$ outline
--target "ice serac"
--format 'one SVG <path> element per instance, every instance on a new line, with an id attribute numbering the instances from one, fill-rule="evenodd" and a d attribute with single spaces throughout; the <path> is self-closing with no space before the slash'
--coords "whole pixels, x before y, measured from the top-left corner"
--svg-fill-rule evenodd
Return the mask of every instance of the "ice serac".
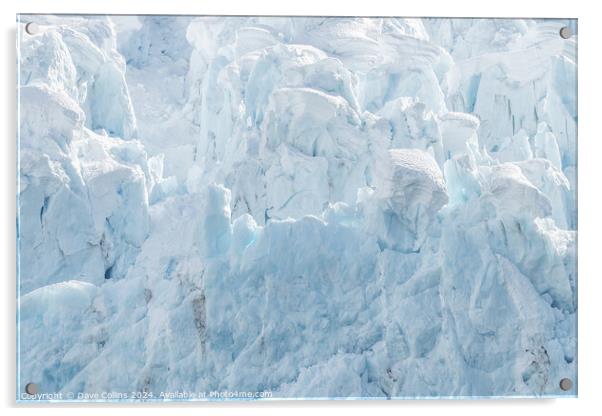
<path id="1" fill-rule="evenodd" d="M 424 151 L 412 149 L 391 149 L 388 158 L 383 158 L 375 180 L 376 196 L 382 206 L 379 230 L 382 234 L 382 242 L 385 246 L 401 251 L 419 251 L 428 231 L 438 212 L 448 201 L 447 191 L 443 175 L 433 157 Z"/>
<path id="2" fill-rule="evenodd" d="M 23 38 L 20 52 L 22 63 L 19 76 L 22 84 L 31 84 L 37 81 L 49 84 L 51 88 L 63 91 L 76 101 L 86 114 L 85 126 L 93 130 L 105 130 L 109 135 L 129 139 L 136 136 L 136 120 L 128 92 L 128 87 L 124 77 L 125 63 L 116 50 L 115 35 L 110 20 L 101 18 L 95 19 L 76 18 L 64 20 L 40 17 L 40 24 L 53 25 L 53 29 L 36 36 Z"/>
<path id="3" fill-rule="evenodd" d="M 134 141 L 126 141 L 136 128 L 123 73 L 123 64 L 111 45 L 115 38 L 109 21 L 95 20 L 83 25 L 84 20 L 73 19 L 68 26 L 60 24 L 40 34 L 23 40 L 20 50 L 21 61 L 19 77 L 20 117 L 19 123 L 20 141 L 19 201 L 18 236 L 21 256 L 20 271 L 20 288 L 25 293 L 48 284 L 74 279 L 100 284 L 104 279 L 124 276 L 128 266 L 132 263 L 148 232 L 147 191 L 148 170 L 146 152 Z M 98 67 L 107 69 L 105 73 L 96 72 Z M 47 24 L 57 23 L 53 18 Z M 115 134 L 127 136 L 120 139 Z M 105 106 L 112 111 L 102 110 Z"/>
<path id="4" fill-rule="evenodd" d="M 449 105 L 455 110 L 475 113 L 481 120 L 479 138 L 484 148 L 493 153 L 504 150 L 510 138 L 523 131 L 522 135 L 533 137 L 538 131 L 538 125 L 543 122 L 548 124 L 557 141 L 563 169 L 576 165 L 576 110 L 575 91 L 576 49 L 572 42 L 567 42 L 558 35 L 558 22 L 552 20 L 528 21 L 499 20 L 495 24 L 479 19 L 463 22 L 453 19 L 449 22 L 445 22 L 429 19 L 426 25 L 432 29 L 434 39 L 451 48 L 452 57 L 456 57 L 456 65 L 447 75 L 446 83 Z M 485 44 L 488 38 L 492 45 Z"/>
<path id="5" fill-rule="evenodd" d="M 137 110 L 139 137 L 150 157 L 162 157 L 165 177 L 170 179 L 170 187 L 174 192 L 183 189 L 188 171 L 194 160 L 196 151 L 194 146 L 198 133 L 199 127 L 191 112 L 186 110 L 186 101 L 188 96 L 193 94 L 194 88 L 187 88 L 187 76 L 192 49 L 186 38 L 186 29 L 193 18 L 184 16 L 145 16 L 132 22 L 130 17 L 116 17 L 117 24 L 123 28 L 124 35 L 119 38 L 118 46 L 127 64 L 126 78 L 132 103 Z"/>
<path id="6" fill-rule="evenodd" d="M 79 392 L 272 391 L 273 397 L 300 398 L 575 395 L 558 389 L 561 377 L 577 378 L 576 321 L 576 38 L 561 40 L 557 31 L 570 22 L 553 20 L 254 17 L 115 16 L 110 18 L 46 17 L 40 35 L 22 36 L 19 45 L 19 177 L 20 391 L 33 379 L 46 391 Z"/>

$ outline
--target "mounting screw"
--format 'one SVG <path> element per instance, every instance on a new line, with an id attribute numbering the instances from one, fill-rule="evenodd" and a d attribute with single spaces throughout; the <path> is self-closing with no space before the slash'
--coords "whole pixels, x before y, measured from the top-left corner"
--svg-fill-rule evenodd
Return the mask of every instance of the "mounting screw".
<path id="1" fill-rule="evenodd" d="M 39 25 L 34 22 L 28 22 L 25 27 L 25 31 L 30 35 L 34 35 L 38 33 L 39 33 Z"/>
<path id="2" fill-rule="evenodd" d="M 561 379 L 559 384 L 560 388 L 564 391 L 568 391 L 569 390 L 573 387 L 573 383 L 571 379 L 567 378 L 562 378 L 564 379 Z"/>
<path id="3" fill-rule="evenodd" d="M 38 393 L 38 386 L 34 383 L 28 383 L 25 387 L 25 392 L 30 395 L 34 395 Z"/>
<path id="4" fill-rule="evenodd" d="M 572 35 L 573 34 L 571 28 L 567 26 L 560 28 L 560 36 L 564 39 L 569 39 Z"/>

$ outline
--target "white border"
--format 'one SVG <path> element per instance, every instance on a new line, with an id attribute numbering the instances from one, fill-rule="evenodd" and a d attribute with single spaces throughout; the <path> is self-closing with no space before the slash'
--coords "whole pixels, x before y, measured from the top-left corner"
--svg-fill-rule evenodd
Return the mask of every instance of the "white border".
<path id="1" fill-rule="evenodd" d="M 3 335 L 0 343 L 3 372 L 0 378 L 0 392 L 3 407 L 9 408 L 5 414 L 25 414 L 41 411 L 48 415 L 81 414 L 83 410 L 73 405 L 47 406 L 42 409 L 15 403 L 15 209 L 16 177 L 15 123 L 16 119 L 15 79 L 15 27 L 16 13 L 187 14 L 352 15 L 448 16 L 461 17 L 575 17 L 579 19 L 579 399 L 536 400 L 530 399 L 497 400 L 383 401 L 321 402 L 304 401 L 292 402 L 265 401 L 261 402 L 191 403 L 124 406 L 93 404 L 86 407 L 85 414 L 102 415 L 122 408 L 131 414 L 138 413 L 163 415 L 174 406 L 180 414 L 229 414 L 235 411 L 252 415 L 283 414 L 291 415 L 313 413 L 317 415 L 339 412 L 352 415 L 375 412 L 398 415 L 403 412 L 425 411 L 444 415 L 467 414 L 507 415 L 516 412 L 546 412 L 547 416 L 592 413 L 593 409 L 602 408 L 598 386 L 602 385 L 600 359 L 602 352 L 600 325 L 602 298 L 600 263 L 602 259 L 602 229 L 600 225 L 602 192 L 599 185 L 602 163 L 601 96 L 601 62 L 602 18 L 593 1 L 560 1 L 528 2 L 524 0 L 504 0 L 495 2 L 468 0 L 435 1 L 371 0 L 353 3 L 349 0 L 302 0 L 291 2 L 273 0 L 235 1 L 147 0 L 143 1 L 111 0 L 98 1 L 56 0 L 52 1 L 32 0 L 4 0 L 2 4 L 2 101 L 2 171 L 2 234 L 0 251 L 4 268 L 1 306 Z"/>

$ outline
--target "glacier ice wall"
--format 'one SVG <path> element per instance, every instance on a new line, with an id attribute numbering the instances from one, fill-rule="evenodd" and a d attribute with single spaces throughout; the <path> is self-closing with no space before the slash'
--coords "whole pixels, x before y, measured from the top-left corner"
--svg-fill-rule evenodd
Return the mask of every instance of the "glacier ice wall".
<path id="1" fill-rule="evenodd" d="M 120 17 L 34 16 L 42 29 L 37 36 L 19 32 L 19 186 L 18 190 L 19 308 L 18 391 L 33 380 L 43 392 L 144 392 L 221 391 L 271 391 L 274 397 L 375 397 L 575 395 L 558 389 L 561 377 L 576 379 L 576 166 L 576 39 L 563 40 L 557 32 L 567 22 L 546 20 L 254 17 Z M 20 29 L 33 16 L 21 16 Z"/>

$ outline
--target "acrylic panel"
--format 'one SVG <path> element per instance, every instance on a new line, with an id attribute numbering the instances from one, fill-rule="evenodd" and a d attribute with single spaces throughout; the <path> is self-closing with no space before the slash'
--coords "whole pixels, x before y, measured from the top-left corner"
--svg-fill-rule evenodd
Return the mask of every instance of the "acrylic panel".
<path id="1" fill-rule="evenodd" d="M 18 78 L 17 313 L 17 401 L 133 401 L 266 399 L 365 399 L 577 396 L 577 20 L 571 19 L 340 18 L 332 17 L 19 15 L 17 19 Z"/>

